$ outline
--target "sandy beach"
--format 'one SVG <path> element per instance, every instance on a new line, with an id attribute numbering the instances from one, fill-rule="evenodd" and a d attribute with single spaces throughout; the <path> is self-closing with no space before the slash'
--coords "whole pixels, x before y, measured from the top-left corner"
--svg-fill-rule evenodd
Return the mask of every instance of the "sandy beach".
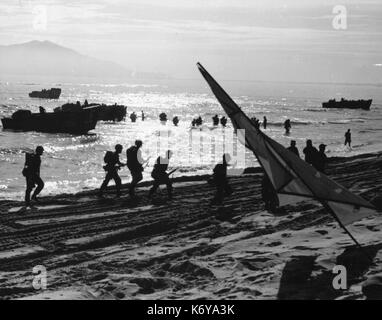
<path id="1" fill-rule="evenodd" d="M 0 201 L 0 298 L 47 299 L 365 299 L 361 284 L 381 272 L 382 246 L 382 217 L 377 215 L 355 223 L 348 228 L 373 258 L 373 264 L 368 260 L 318 202 L 308 201 L 283 208 L 274 214 L 265 211 L 261 198 L 261 173 L 255 171 L 229 180 L 235 192 L 220 206 L 209 205 L 215 189 L 206 182 L 206 176 L 178 178 L 174 182 L 174 200 L 168 201 L 164 185 L 152 201 L 147 198 L 149 183 L 142 184 L 138 189 L 138 200 L 129 200 L 125 184 L 121 199 L 115 199 L 112 189 L 105 199 L 97 199 L 95 191 L 46 197 L 34 209 L 25 211 L 22 202 Z M 327 175 L 368 200 L 380 194 L 382 183 L 382 152 L 346 158 L 331 158 Z M 348 290 L 333 290 L 333 266 L 337 264 L 343 264 L 348 269 Z M 47 289 L 42 291 L 33 289 L 33 267 L 43 265 L 47 271 Z"/>

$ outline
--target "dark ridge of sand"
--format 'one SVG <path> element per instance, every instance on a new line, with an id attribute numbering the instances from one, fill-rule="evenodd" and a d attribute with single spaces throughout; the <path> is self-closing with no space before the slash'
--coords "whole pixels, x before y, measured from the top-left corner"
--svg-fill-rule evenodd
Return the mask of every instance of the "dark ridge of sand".
<path id="1" fill-rule="evenodd" d="M 167 201 L 165 186 L 152 202 L 147 197 L 149 183 L 144 183 L 138 190 L 139 199 L 133 202 L 127 195 L 115 200 L 112 194 L 104 200 L 95 197 L 95 191 L 86 191 L 73 195 L 61 195 L 43 198 L 34 210 L 23 210 L 21 202 L 5 201 L 0 202 L 0 298 L 65 299 L 364 299 L 361 286 L 364 281 L 381 272 L 382 246 L 382 220 L 379 214 L 353 224 L 349 229 L 373 258 L 373 263 L 367 260 L 362 253 L 318 202 L 308 201 L 283 208 L 273 215 L 265 211 L 261 198 L 261 172 L 230 178 L 234 192 L 220 208 L 209 204 L 215 190 L 205 181 L 207 176 L 179 178 L 174 183 L 174 200 Z M 329 176 L 369 200 L 382 192 L 382 153 L 345 158 L 335 158 L 330 161 Z M 348 290 L 335 290 L 332 286 L 333 278 L 332 269 L 335 264 L 344 264 L 348 269 Z M 33 268 L 42 264 L 48 271 L 47 290 L 39 291 L 32 288 Z"/>

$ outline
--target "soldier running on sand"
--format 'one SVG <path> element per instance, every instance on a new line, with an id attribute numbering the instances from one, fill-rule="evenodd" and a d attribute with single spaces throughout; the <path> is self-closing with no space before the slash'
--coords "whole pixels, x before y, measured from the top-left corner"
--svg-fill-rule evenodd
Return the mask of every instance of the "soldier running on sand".
<path id="1" fill-rule="evenodd" d="M 265 209 L 271 211 L 269 212 L 274 212 L 279 205 L 279 200 L 276 192 L 271 182 L 266 174 L 264 173 L 262 180 L 261 189 L 262 199 L 265 205 Z"/>
<path id="2" fill-rule="evenodd" d="M 37 186 L 32 196 L 32 200 L 38 202 L 37 195 L 41 192 L 44 187 L 44 183 L 40 176 L 41 159 L 44 149 L 42 146 L 37 146 L 35 152 L 36 153 L 26 153 L 26 159 L 23 171 L 22 172 L 23 176 L 25 176 L 26 180 L 25 204 L 28 208 L 30 205 L 30 194 L 37 184 Z"/>
<path id="3" fill-rule="evenodd" d="M 305 161 L 310 164 L 314 166 L 315 166 L 315 161 L 317 157 L 318 150 L 313 146 L 312 141 L 313 140 L 308 139 L 306 142 L 306 146 L 303 150 L 303 152 L 305 155 Z"/>
<path id="4" fill-rule="evenodd" d="M 105 178 L 100 188 L 98 195 L 99 197 L 103 197 L 103 193 L 111 179 L 115 180 L 116 190 L 116 194 L 119 198 L 121 194 L 120 188 L 121 190 L 121 180 L 119 176 L 118 171 L 124 164 L 120 163 L 119 156 L 121 154 L 123 147 L 118 143 L 115 147 L 115 152 L 107 151 L 104 160 L 106 164 L 104 167 L 106 174 Z"/>
<path id="5" fill-rule="evenodd" d="M 222 163 L 218 163 L 215 167 L 213 171 L 213 177 L 212 181 L 214 185 L 215 183 L 216 188 L 216 192 L 214 197 L 212 200 L 211 204 L 221 204 L 223 201 L 225 195 L 229 196 L 230 195 L 231 195 L 233 191 L 228 182 L 227 176 L 227 172 L 228 162 L 229 162 L 231 158 L 229 154 L 224 154 Z"/>
<path id="6" fill-rule="evenodd" d="M 323 173 L 325 173 L 326 166 L 327 162 L 327 157 L 325 153 L 326 144 L 320 144 L 319 147 L 319 151 L 316 156 L 315 166 L 317 170 Z"/>
<path id="7" fill-rule="evenodd" d="M 142 165 L 145 161 L 142 159 L 141 152 L 140 148 L 141 148 L 143 144 L 141 140 L 136 140 L 135 145 L 130 147 L 126 152 L 127 160 L 127 166 L 129 169 L 132 177 L 132 181 L 130 185 L 129 193 L 131 197 L 135 197 L 135 188 L 138 183 L 143 179 L 142 173 L 144 169 Z"/>
<path id="8" fill-rule="evenodd" d="M 292 152 L 298 156 L 299 157 L 300 157 L 298 149 L 296 146 L 296 142 L 295 140 L 291 140 L 290 146 L 286 149 Z"/>
<path id="9" fill-rule="evenodd" d="M 168 196 L 169 199 L 172 199 L 172 190 L 173 190 L 171 181 L 169 177 L 169 174 L 166 172 L 168 168 L 170 158 L 172 157 L 172 151 L 168 150 L 166 153 L 165 157 L 161 157 L 159 156 L 156 161 L 156 163 L 151 174 L 151 175 L 154 180 L 154 182 L 152 187 L 149 192 L 149 198 L 151 198 L 157 189 L 161 184 L 166 184 L 167 188 Z"/>

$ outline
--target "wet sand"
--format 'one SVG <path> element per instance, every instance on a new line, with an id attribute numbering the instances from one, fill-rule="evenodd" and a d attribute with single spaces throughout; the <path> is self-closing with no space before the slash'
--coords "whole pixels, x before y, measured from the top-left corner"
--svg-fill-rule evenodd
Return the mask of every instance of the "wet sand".
<path id="1" fill-rule="evenodd" d="M 129 200 L 125 186 L 122 198 L 114 199 L 112 189 L 105 199 L 97 199 L 95 191 L 41 198 L 42 202 L 31 210 L 24 210 L 22 202 L 0 201 L 0 298 L 63 299 L 365 299 L 361 283 L 382 271 L 382 219 L 380 214 L 352 224 L 349 229 L 373 259 L 373 264 L 369 261 L 318 202 L 308 201 L 284 208 L 276 213 L 265 212 L 261 197 L 261 174 L 255 169 L 254 173 L 229 178 L 235 194 L 226 199 L 223 206 L 211 206 L 210 201 L 214 193 L 213 187 L 206 183 L 206 177 L 178 178 L 174 184 L 174 199 L 168 202 L 165 185 L 152 201 L 147 198 L 149 183 L 138 188 L 138 201 Z M 349 158 L 331 158 L 329 166 L 329 176 L 369 200 L 382 192 L 382 153 L 361 155 Z M 332 286 L 333 275 L 332 269 L 335 264 L 345 265 L 348 270 L 348 290 L 335 290 Z M 48 270 L 47 289 L 41 292 L 32 288 L 33 268 L 41 264 Z"/>

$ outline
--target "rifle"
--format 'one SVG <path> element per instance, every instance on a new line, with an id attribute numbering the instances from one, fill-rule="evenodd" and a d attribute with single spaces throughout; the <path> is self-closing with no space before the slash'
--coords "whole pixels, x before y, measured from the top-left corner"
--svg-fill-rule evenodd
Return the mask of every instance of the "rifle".
<path id="1" fill-rule="evenodd" d="M 168 173 L 168 177 L 169 176 L 173 173 L 179 169 L 180 168 L 176 168 L 174 169 Z"/>
<path id="2" fill-rule="evenodd" d="M 103 166 L 103 169 L 106 171 L 113 170 L 113 169 L 117 170 L 117 171 L 121 169 L 121 167 L 123 167 L 127 165 L 125 164 L 118 164 L 112 167 L 110 167 L 107 165 Z"/>
<path id="3" fill-rule="evenodd" d="M 148 166 L 149 162 L 149 161 L 151 158 L 151 156 L 149 156 L 143 164 L 144 164 L 146 165 L 142 168 L 144 169 Z"/>

